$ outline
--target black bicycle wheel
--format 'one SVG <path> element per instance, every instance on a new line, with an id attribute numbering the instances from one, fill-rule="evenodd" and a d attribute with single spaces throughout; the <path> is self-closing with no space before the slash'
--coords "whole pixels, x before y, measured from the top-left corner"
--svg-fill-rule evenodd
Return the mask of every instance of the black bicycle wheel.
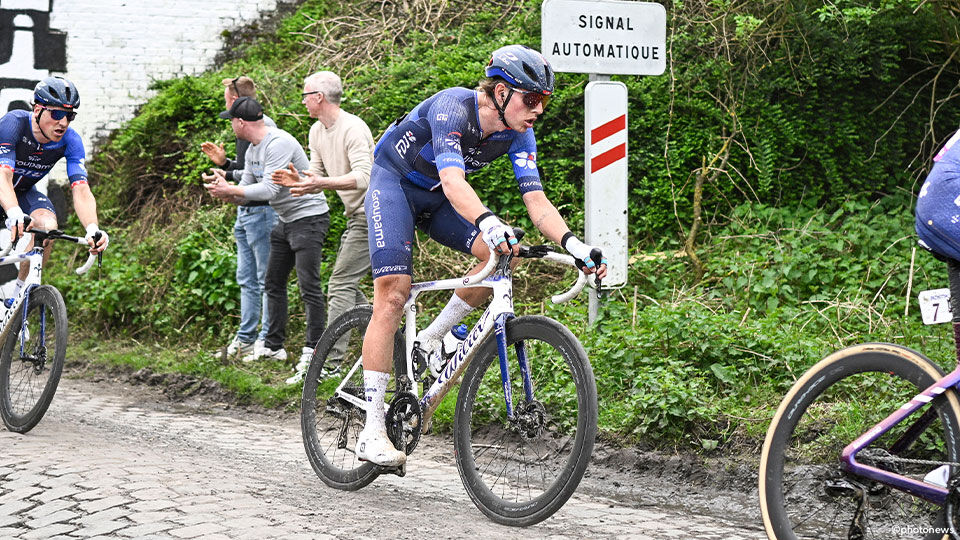
<path id="1" fill-rule="evenodd" d="M 363 337 L 372 314 L 372 306 L 363 305 L 352 308 L 336 319 L 324 332 L 316 347 L 304 380 L 301 414 L 302 435 L 307 456 L 315 472 L 329 486 L 344 490 L 357 490 L 371 483 L 379 474 L 377 467 L 368 462 L 359 460 L 355 453 L 356 440 L 365 423 L 365 411 L 346 400 L 335 397 L 334 393 L 349 374 L 349 379 L 344 386 L 344 391 L 364 400 L 363 372 L 360 367 L 350 373 L 361 355 Z M 403 356 L 403 344 L 395 334 L 395 362 Z M 389 384 L 386 399 L 388 404 L 395 393 L 396 375 Z M 343 358 L 335 358 L 337 349 L 343 351 Z"/>
<path id="2" fill-rule="evenodd" d="M 944 375 L 940 369 L 923 355 L 903 347 L 887 344 L 862 344 L 839 351 L 820 361 L 799 379 L 781 403 L 768 430 L 762 452 L 759 473 L 759 493 L 764 524 L 768 537 L 775 540 L 861 538 L 868 539 L 943 538 L 942 507 L 843 471 L 839 458 L 844 447 Z M 950 389 L 879 438 L 858 454 L 858 461 L 920 480 L 942 463 L 957 462 L 958 414 L 960 410 L 956 393 Z M 911 445 L 894 444 L 928 409 L 935 412 L 927 415 L 929 423 Z"/>
<path id="3" fill-rule="evenodd" d="M 0 352 L 0 416 L 8 430 L 21 433 L 29 432 L 42 419 L 54 396 L 62 372 L 67 343 L 67 317 L 65 304 L 59 291 L 51 286 L 44 285 L 35 288 L 30 292 L 26 315 L 26 328 L 23 324 L 22 307 L 14 314 Z"/>
<path id="4" fill-rule="evenodd" d="M 585 352 L 576 337 L 558 322 L 542 316 L 524 316 L 507 322 L 506 331 L 515 420 L 507 420 L 496 342 L 493 335 L 482 344 L 466 372 L 458 395 L 454 423 L 454 442 L 458 468 L 468 495 L 483 513 L 498 523 L 514 526 L 532 525 L 549 517 L 567 501 L 581 481 L 592 454 L 597 428 L 597 397 L 594 376 Z M 534 401 L 526 402 L 517 357 L 517 344 L 525 350 L 534 390 Z"/>

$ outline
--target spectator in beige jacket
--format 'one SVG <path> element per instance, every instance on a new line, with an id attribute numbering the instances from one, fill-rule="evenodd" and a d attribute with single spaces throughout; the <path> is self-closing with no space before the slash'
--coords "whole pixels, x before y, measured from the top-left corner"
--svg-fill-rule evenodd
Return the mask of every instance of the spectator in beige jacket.
<path id="1" fill-rule="evenodd" d="M 335 189 L 343 203 L 347 224 L 341 237 L 336 260 L 328 286 L 328 325 L 344 312 L 356 305 L 368 302 L 359 288 L 359 282 L 371 272 L 364 202 L 372 167 L 374 143 L 370 129 L 359 117 L 341 109 L 342 83 L 340 77 L 329 71 L 321 71 L 305 78 L 302 101 L 312 118 L 318 119 L 309 132 L 310 169 L 301 174 L 292 166 L 285 170 L 275 171 L 273 181 L 289 188 L 294 197 Z M 302 362 L 296 366 L 296 373 L 286 381 L 289 385 L 301 382 L 308 365 Z M 333 353 L 329 358 L 341 357 L 343 345 L 339 345 L 340 354 Z M 327 367 L 335 369 L 340 367 L 328 361 Z"/>

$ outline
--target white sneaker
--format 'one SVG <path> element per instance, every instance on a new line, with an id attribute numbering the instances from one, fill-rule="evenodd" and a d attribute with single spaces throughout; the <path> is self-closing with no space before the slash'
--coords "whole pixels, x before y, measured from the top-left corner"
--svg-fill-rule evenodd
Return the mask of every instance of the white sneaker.
<path id="1" fill-rule="evenodd" d="M 314 350 L 314 348 L 304 347 L 300 358 L 294 370 L 295 371 L 294 375 L 286 379 L 286 384 L 291 385 L 300 383 L 303 379 L 309 366 Z"/>
<path id="2" fill-rule="evenodd" d="M 273 350 L 267 347 L 264 347 L 260 349 L 256 349 L 251 353 L 241 359 L 242 362 L 250 362 L 262 359 L 286 361 L 288 357 L 286 351 L 282 348 L 277 350 Z"/>
<path id="3" fill-rule="evenodd" d="M 357 457 L 361 460 L 369 461 L 375 464 L 383 466 L 392 467 L 403 465 L 406 459 L 406 454 L 396 449 L 393 444 L 389 439 L 385 431 L 376 431 L 363 429 L 359 435 L 357 443 L 356 452 Z"/>
<path id="4" fill-rule="evenodd" d="M 227 355 L 231 357 L 236 355 L 245 356 L 255 351 L 256 349 L 255 343 L 251 342 L 243 342 L 237 337 L 235 337 L 228 345 L 226 349 Z"/>

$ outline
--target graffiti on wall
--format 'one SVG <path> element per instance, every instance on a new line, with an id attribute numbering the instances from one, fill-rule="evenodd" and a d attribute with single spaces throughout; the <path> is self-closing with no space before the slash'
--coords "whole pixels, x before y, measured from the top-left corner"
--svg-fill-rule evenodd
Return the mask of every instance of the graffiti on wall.
<path id="1" fill-rule="evenodd" d="M 0 115 L 12 109 L 28 109 L 32 99 L 32 90 L 38 81 L 54 72 L 66 73 L 66 33 L 50 28 L 50 18 L 55 0 L 1 0 L 0 5 Z"/>

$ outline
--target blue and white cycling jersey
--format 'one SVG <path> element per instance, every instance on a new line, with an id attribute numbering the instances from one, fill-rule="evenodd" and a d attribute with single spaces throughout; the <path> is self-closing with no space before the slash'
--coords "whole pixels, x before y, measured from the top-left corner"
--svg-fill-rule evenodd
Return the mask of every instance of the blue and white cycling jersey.
<path id="1" fill-rule="evenodd" d="M 511 130 L 496 132 L 484 138 L 479 123 L 477 92 L 464 88 L 449 88 L 435 94 L 418 105 L 400 121 L 390 126 L 375 148 L 375 163 L 426 189 L 435 190 L 440 186 L 439 170 L 449 167 L 456 167 L 468 173 L 481 169 L 500 156 L 508 154 L 512 162 L 515 176 L 521 193 L 543 190 L 536 164 L 537 152 L 534 133 L 531 128 L 522 133 Z"/>
<path id="2" fill-rule="evenodd" d="M 8 168 L 14 171 L 13 181 L 14 189 L 18 195 L 28 191 L 51 170 L 60 159 L 65 157 L 67 161 L 67 173 L 72 186 L 87 182 L 87 173 L 84 165 L 85 153 L 81 138 L 78 133 L 69 127 L 60 141 L 43 144 L 37 142 L 32 133 L 29 111 L 13 110 L 0 117 L 0 168 Z"/>

